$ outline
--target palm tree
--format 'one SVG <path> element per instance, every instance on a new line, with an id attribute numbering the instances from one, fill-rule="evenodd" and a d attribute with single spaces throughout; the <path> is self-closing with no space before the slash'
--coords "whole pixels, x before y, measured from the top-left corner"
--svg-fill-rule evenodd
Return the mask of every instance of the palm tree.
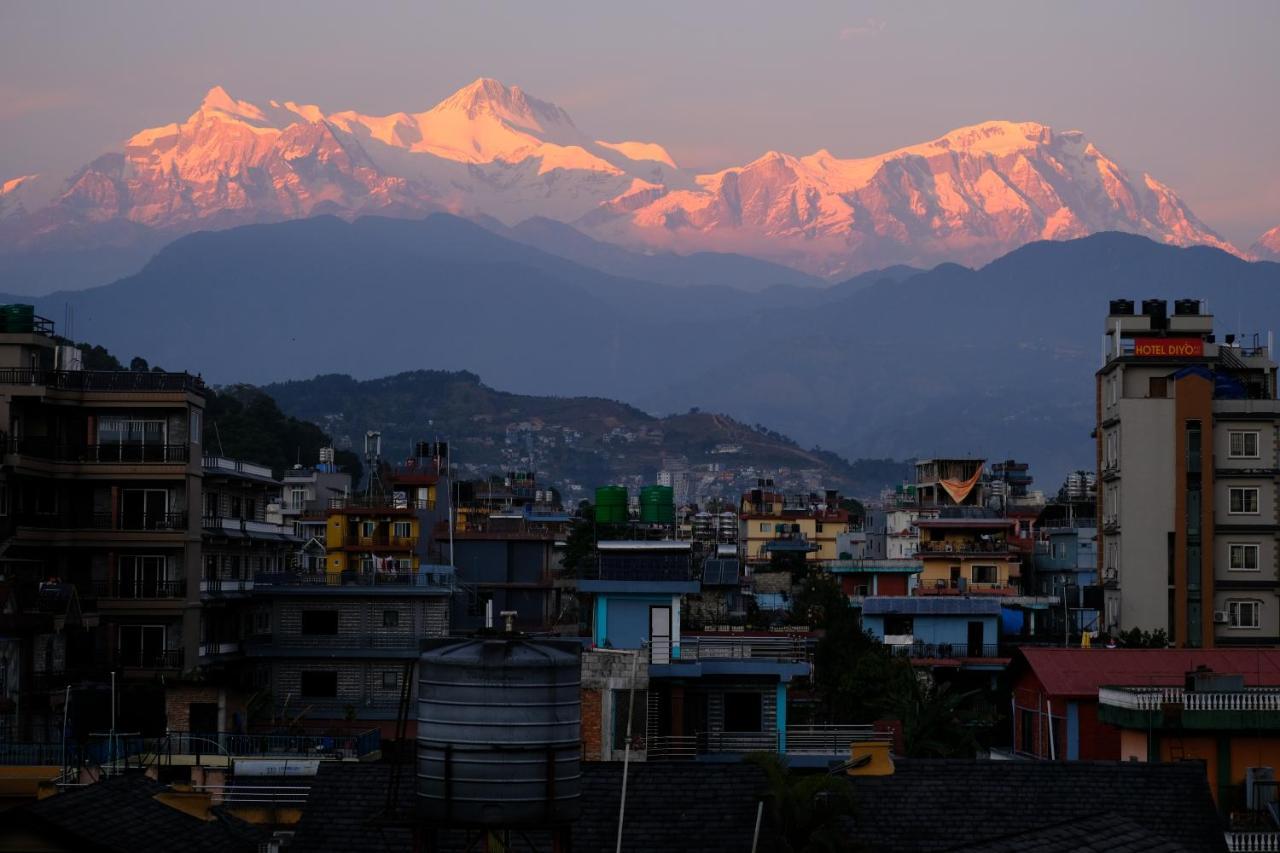
<path id="1" fill-rule="evenodd" d="M 977 691 L 956 693 L 950 684 L 938 684 L 918 675 L 906 681 L 907 687 L 895 702 L 897 714 L 903 725 L 904 750 L 907 757 L 973 757 L 978 745 L 970 726 L 964 721 L 963 706 Z"/>
<path id="2" fill-rule="evenodd" d="M 760 847 L 782 853 L 842 853 L 853 850 L 845 823 L 853 815 L 854 803 L 852 785 L 846 777 L 826 774 L 799 775 L 790 773 L 781 757 L 774 753 L 755 753 L 748 759 L 761 767 L 766 774 L 768 789 L 766 801 L 773 838 L 772 844 Z"/>

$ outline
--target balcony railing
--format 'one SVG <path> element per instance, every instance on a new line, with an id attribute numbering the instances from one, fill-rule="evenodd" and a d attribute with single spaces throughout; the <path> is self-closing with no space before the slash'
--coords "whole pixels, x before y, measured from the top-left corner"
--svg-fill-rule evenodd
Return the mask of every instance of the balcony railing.
<path id="1" fill-rule="evenodd" d="M 679 657 L 673 662 L 739 659 L 749 659 L 791 662 L 804 662 L 810 658 L 806 638 L 797 636 L 743 636 L 737 635 L 715 636 L 685 634 L 681 640 Z"/>
<path id="2" fill-rule="evenodd" d="M 1280 831 L 1226 831 L 1224 835 L 1228 853 L 1280 853 Z"/>
<path id="3" fill-rule="evenodd" d="M 392 510 L 434 510 L 436 501 L 411 499 L 404 497 L 398 498 L 393 495 L 367 495 L 338 498 L 329 498 L 327 507 L 332 510 L 353 509 Z"/>
<path id="4" fill-rule="evenodd" d="M 794 754 L 849 756 L 851 742 L 883 739 L 887 736 L 874 731 L 870 725 L 810 725 L 786 727 L 785 750 L 776 732 L 740 732 L 730 731 L 700 732 L 693 735 L 664 735 L 650 738 L 646 745 L 647 760 L 668 761 L 695 760 L 698 755 L 761 752 L 782 752 Z"/>
<path id="5" fill-rule="evenodd" d="M 210 658 L 237 654 L 241 652 L 243 648 L 242 642 L 238 640 L 234 641 L 218 642 L 207 642 L 199 644 L 199 656 L 203 658 Z"/>
<path id="6" fill-rule="evenodd" d="M 44 460 L 85 464 L 185 464 L 189 458 L 189 446 L 185 444 L 132 444 L 122 443 L 100 444 L 83 444 L 58 442 L 45 438 L 30 437 L 10 440 L 7 447 L 8 452 L 35 457 Z"/>
<path id="7" fill-rule="evenodd" d="M 813 724 L 815 725 L 788 726 L 786 730 L 786 753 L 837 755 L 848 755 L 850 743 L 856 741 L 870 741 L 884 739 L 887 735 L 877 732 L 869 725 L 837 724 Z"/>
<path id="8" fill-rule="evenodd" d="M 1115 707 L 1143 711 L 1160 711 L 1165 705 L 1180 705 L 1186 711 L 1280 712 L 1280 688 L 1248 688 L 1239 692 L 1206 692 L 1188 691 L 1181 687 L 1143 687 L 1104 687 L 1099 690 L 1099 703 Z"/>
<path id="9" fill-rule="evenodd" d="M 181 649 L 173 649 L 155 650 L 143 649 L 129 652 L 118 650 L 115 657 L 117 665 L 126 669 L 178 669 L 182 667 L 183 657 Z"/>
<path id="10" fill-rule="evenodd" d="M 383 533 L 370 536 L 357 536 L 351 544 L 357 547 L 380 548 L 393 548 L 407 550 L 413 550 L 418 544 L 418 537 L 408 536 L 397 536 Z"/>
<path id="11" fill-rule="evenodd" d="M 67 530 L 142 531 L 171 532 L 185 531 L 187 527 L 187 514 L 183 512 L 148 513 L 144 514 L 100 512 L 84 513 L 71 512 L 67 513 L 29 513 L 18 516 L 16 522 L 18 526 L 42 529 Z"/>
<path id="12" fill-rule="evenodd" d="M 184 599 L 186 592 L 186 579 L 137 580 L 133 581 L 115 579 L 115 580 L 94 581 L 93 588 L 97 596 L 101 599 L 147 600 L 152 599 Z"/>
<path id="13" fill-rule="evenodd" d="M 367 635 L 263 634 L 248 638 L 245 642 L 246 649 L 266 649 L 270 648 L 293 649 L 371 650 L 408 650 L 420 648 L 420 640 L 417 636 Z"/>
<path id="14" fill-rule="evenodd" d="M 950 542 L 920 541 L 918 551 L 928 553 L 943 553 L 960 555 L 967 554 L 1005 554 L 1013 550 L 1007 542 L 1002 541 L 990 542 L 976 541 Z"/>
<path id="15" fill-rule="evenodd" d="M 1001 653 L 1001 647 L 997 644 L 937 643 L 924 643 L 916 642 L 911 644 L 889 645 L 891 653 L 898 656 L 916 659 L 998 658 L 1008 656 Z"/>
<path id="16" fill-rule="evenodd" d="M 340 573 L 314 572 L 310 573 L 259 573 L 254 576 L 254 588 L 275 587 L 329 588 L 338 589 L 345 587 L 428 588 L 451 589 L 453 576 L 451 572 L 363 572 L 348 571 Z"/>
<path id="17" fill-rule="evenodd" d="M 201 578 L 198 590 L 203 594 L 216 595 L 216 594 L 243 593 L 250 592 L 254 589 L 255 583 L 253 579 L 222 577 Z"/>
<path id="18" fill-rule="evenodd" d="M 202 379 L 185 373 L 128 371 L 77 371 L 17 368 L 0 368 L 0 385 L 44 386 L 64 390 L 122 392 L 185 392 L 204 393 L 205 385 Z"/>

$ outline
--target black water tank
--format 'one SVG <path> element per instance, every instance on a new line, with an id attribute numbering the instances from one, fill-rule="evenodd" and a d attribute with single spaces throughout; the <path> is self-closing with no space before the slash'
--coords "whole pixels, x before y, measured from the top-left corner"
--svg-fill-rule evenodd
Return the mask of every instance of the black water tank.
<path id="1" fill-rule="evenodd" d="M 1109 314 L 1115 316 L 1133 316 L 1135 304 L 1133 300 L 1125 299 L 1110 300 Z"/>
<path id="2" fill-rule="evenodd" d="M 422 655 L 419 664 L 417 759 L 417 793 L 420 817 L 434 823 L 479 825 L 496 827 L 539 826 L 573 821 L 580 813 L 581 710 L 580 677 L 581 644 L 575 641 L 490 637 L 465 640 L 440 641 Z"/>
<path id="3" fill-rule="evenodd" d="M 1195 316 L 1200 314 L 1200 300 L 1196 299 L 1179 299 L 1174 301 L 1174 316 Z"/>

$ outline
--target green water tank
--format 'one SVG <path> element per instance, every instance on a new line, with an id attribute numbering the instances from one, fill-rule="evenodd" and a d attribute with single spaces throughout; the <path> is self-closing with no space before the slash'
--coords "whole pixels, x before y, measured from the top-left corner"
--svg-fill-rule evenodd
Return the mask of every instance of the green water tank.
<path id="1" fill-rule="evenodd" d="M 640 493 L 640 522 L 650 524 L 672 524 L 675 518 L 673 489 L 668 486 L 655 486 L 644 487 Z"/>
<path id="2" fill-rule="evenodd" d="M 624 524 L 629 521 L 628 506 L 628 493 L 626 488 L 621 486 L 604 486 L 596 489 L 596 522 L 603 524 Z"/>
<path id="3" fill-rule="evenodd" d="M 0 307 L 0 325 L 6 333 L 31 333 L 34 328 L 34 306 L 27 304 L 11 304 Z"/>

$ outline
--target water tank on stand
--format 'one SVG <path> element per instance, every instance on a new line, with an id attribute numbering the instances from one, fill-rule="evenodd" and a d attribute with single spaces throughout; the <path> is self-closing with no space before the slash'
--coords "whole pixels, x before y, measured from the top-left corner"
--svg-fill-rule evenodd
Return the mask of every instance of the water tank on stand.
<path id="1" fill-rule="evenodd" d="M 595 519 L 598 524 L 625 524 L 629 521 L 628 504 L 628 493 L 626 488 L 621 486 L 604 486 L 596 489 L 596 512 Z"/>
<path id="2" fill-rule="evenodd" d="M 640 522 L 647 524 L 673 524 L 675 519 L 674 506 L 674 493 L 672 487 L 655 485 L 642 488 L 640 494 Z"/>
<path id="3" fill-rule="evenodd" d="M 419 671 L 416 791 L 420 817 L 432 823 L 492 827 L 550 826 L 575 820 L 580 810 L 581 715 L 580 680 L 581 645 L 577 641 L 524 639 L 517 637 L 484 637 L 465 640 L 440 640 L 420 657 Z"/>

